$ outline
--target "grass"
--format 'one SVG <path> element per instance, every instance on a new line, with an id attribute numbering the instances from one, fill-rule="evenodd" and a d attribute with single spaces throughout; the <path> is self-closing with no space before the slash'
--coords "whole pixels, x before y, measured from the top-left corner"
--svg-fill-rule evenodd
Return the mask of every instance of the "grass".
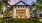
<path id="1" fill-rule="evenodd" d="M 0 23 L 3 22 L 3 19 L 0 19 Z"/>
<path id="2" fill-rule="evenodd" d="M 37 21 L 42 23 L 42 18 L 41 17 L 37 19 Z"/>
<path id="3" fill-rule="evenodd" d="M 26 18 L 23 18 L 25 19 L 21 18 L 20 19 L 18 18 L 13 18 L 15 19 L 11 19 L 8 23 L 37 23 L 35 22 L 31 19 L 29 18 L 30 19 Z"/>

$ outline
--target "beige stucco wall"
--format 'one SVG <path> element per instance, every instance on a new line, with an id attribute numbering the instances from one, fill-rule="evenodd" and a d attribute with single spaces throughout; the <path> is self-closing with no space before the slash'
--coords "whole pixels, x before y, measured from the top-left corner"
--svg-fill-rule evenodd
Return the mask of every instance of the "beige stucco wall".
<path id="1" fill-rule="evenodd" d="M 26 14 L 27 18 L 30 18 L 30 8 L 28 7 L 26 8 L 26 6 L 23 8 L 24 7 L 20 8 L 16 7 L 16 8 L 14 6 L 13 12 L 13 16 L 11 17 L 16 18 L 15 15 L 16 17 L 16 9 L 27 9 L 26 10 Z M 24 18 L 23 16 L 22 18 Z M 20 18 L 20 17 L 19 16 L 19 18 Z"/>

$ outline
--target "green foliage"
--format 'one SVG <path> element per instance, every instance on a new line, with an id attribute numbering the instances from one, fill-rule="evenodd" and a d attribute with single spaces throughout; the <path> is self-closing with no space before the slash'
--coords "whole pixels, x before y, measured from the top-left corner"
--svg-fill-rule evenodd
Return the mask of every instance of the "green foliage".
<path id="1" fill-rule="evenodd" d="M 36 5 L 36 3 L 34 2 L 32 2 L 32 7 L 35 7 Z"/>
<path id="2" fill-rule="evenodd" d="M 11 14 L 11 12 L 7 11 L 6 10 L 4 14 L 6 15 L 4 16 L 10 16 Z"/>
<path id="3" fill-rule="evenodd" d="M 4 0 L 3 3 L 5 3 L 7 5 L 8 4 L 8 0 Z"/>
<path id="4" fill-rule="evenodd" d="M 0 10 L 2 6 L 2 2 L 0 0 Z"/>
<path id="5" fill-rule="evenodd" d="M 35 2 L 33 2 L 32 7 L 38 6 L 37 7 L 36 11 L 38 11 L 42 10 L 42 0 L 37 0 L 36 4 Z"/>
<path id="6" fill-rule="evenodd" d="M 37 8 L 39 11 L 42 10 L 42 5 L 39 3 L 37 6 Z"/>
<path id="7" fill-rule="evenodd" d="M 2 5 L 3 5 L 1 1 L 0 2 L 0 12 L 2 12 Z"/>
<path id="8" fill-rule="evenodd" d="M 42 3 L 42 0 L 37 0 L 37 3 Z"/>

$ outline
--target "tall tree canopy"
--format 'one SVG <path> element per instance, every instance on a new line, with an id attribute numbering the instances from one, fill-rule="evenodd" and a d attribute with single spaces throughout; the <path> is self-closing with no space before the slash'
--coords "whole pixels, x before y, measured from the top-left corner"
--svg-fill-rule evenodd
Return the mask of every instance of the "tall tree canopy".
<path id="1" fill-rule="evenodd" d="M 2 11 L 2 5 L 3 5 L 1 0 L 0 3 L 0 14 Z"/>
<path id="2" fill-rule="evenodd" d="M 2 2 L 0 0 L 0 10 L 2 6 Z"/>
<path id="3" fill-rule="evenodd" d="M 8 4 L 8 0 L 2 0 L 3 3 L 7 5 Z"/>
<path id="4" fill-rule="evenodd" d="M 42 0 L 37 0 L 37 6 L 38 10 L 42 10 Z"/>

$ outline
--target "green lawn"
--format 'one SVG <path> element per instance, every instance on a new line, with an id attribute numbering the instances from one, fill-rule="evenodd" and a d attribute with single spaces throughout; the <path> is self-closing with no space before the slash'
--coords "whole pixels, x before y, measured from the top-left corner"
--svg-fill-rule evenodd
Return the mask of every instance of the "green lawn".
<path id="1" fill-rule="evenodd" d="M 0 19 L 0 23 L 3 22 L 3 19 Z"/>
<path id="2" fill-rule="evenodd" d="M 20 18 L 21 19 L 14 18 L 16 19 L 12 19 L 7 23 L 37 23 L 35 22 L 31 19 L 29 18 L 30 19 L 24 18 L 26 19 Z"/>
<path id="3" fill-rule="evenodd" d="M 35 20 L 39 21 L 38 22 L 42 23 L 42 17 L 39 18 Z"/>

